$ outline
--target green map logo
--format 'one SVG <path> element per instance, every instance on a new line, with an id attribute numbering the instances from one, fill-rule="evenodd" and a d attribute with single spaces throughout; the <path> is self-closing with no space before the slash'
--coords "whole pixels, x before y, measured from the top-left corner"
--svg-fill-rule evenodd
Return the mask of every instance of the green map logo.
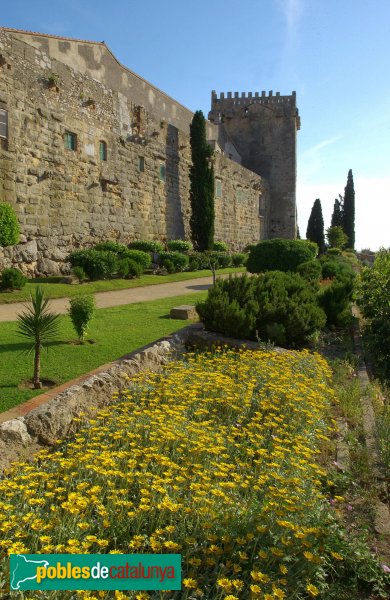
<path id="1" fill-rule="evenodd" d="M 37 579 L 37 566 L 47 568 L 50 563 L 46 560 L 34 560 L 28 559 L 23 555 L 12 555 L 14 560 L 11 559 L 10 580 L 10 587 L 12 590 L 31 589 L 22 585 Z"/>

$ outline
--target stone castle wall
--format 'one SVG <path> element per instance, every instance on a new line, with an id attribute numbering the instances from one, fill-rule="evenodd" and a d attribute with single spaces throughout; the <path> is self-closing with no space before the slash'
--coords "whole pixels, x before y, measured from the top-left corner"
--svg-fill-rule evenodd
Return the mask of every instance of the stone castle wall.
<path id="1" fill-rule="evenodd" d="M 126 243 L 136 239 L 154 239 L 163 240 L 189 236 L 189 181 L 190 149 L 188 126 L 192 113 L 151 86 L 133 83 L 129 74 L 121 75 L 122 88 L 112 62 L 116 60 L 103 44 L 73 43 L 45 36 L 32 36 L 0 30 L 0 107 L 8 114 L 8 140 L 1 139 L 0 158 L 0 201 L 8 202 L 15 208 L 20 224 L 24 243 L 14 248 L 0 248 L 0 268 L 17 264 L 30 274 L 66 272 L 65 258 L 70 250 L 91 245 L 101 240 L 114 239 Z M 265 215 L 259 209 L 268 203 L 268 188 L 265 180 L 221 154 L 215 154 L 215 172 L 218 188 L 216 200 L 216 239 L 224 240 L 237 249 L 259 240 L 264 230 Z M 74 135 L 74 150 L 65 147 L 68 134 Z M 101 143 L 106 144 L 106 161 L 101 155 Z M 127 71 L 116 62 L 116 70 Z M 49 84 L 53 73 L 59 78 Z"/>
<path id="2" fill-rule="evenodd" d="M 300 126 L 300 120 L 297 109 L 295 92 L 288 96 L 281 96 L 278 91 L 275 96 L 271 90 L 267 96 L 264 90 L 261 94 L 230 92 L 219 96 L 213 91 L 211 99 L 212 107 L 208 118 L 216 124 L 222 123 L 225 130 L 241 157 L 241 164 L 269 181 L 270 191 L 269 219 L 267 233 L 268 237 L 296 238 L 297 221 L 296 208 L 296 133 Z"/>

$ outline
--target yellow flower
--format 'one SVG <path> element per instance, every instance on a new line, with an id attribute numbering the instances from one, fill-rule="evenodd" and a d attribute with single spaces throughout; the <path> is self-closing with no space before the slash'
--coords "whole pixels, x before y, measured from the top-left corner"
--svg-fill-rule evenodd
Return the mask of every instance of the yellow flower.
<path id="1" fill-rule="evenodd" d="M 309 594 L 314 597 L 319 595 L 320 592 L 319 589 L 315 586 L 311 584 L 309 584 L 306 586 L 306 590 L 310 593 Z"/>
<path id="2" fill-rule="evenodd" d="M 182 584 L 183 582 L 184 587 L 191 589 L 192 588 L 197 588 L 197 583 L 195 579 L 190 578 L 186 578 L 185 580 L 184 578 Z"/>

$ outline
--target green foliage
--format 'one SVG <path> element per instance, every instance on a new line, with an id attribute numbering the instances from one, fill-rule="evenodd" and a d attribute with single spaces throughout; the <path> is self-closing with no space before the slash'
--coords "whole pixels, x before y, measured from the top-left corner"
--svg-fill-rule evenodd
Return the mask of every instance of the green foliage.
<path id="1" fill-rule="evenodd" d="M 307 239 L 317 244 L 320 253 L 324 253 L 325 249 L 324 224 L 322 210 L 320 199 L 316 199 L 313 205 L 311 213 L 309 218 L 306 235 Z"/>
<path id="2" fill-rule="evenodd" d="M 331 284 L 324 287 L 321 291 L 319 297 L 319 303 L 326 315 L 327 319 L 327 325 L 346 325 L 350 322 L 351 316 L 350 308 L 354 289 L 354 274 L 345 270 L 336 274 Z"/>
<path id="3" fill-rule="evenodd" d="M 20 232 L 19 225 L 15 212 L 11 205 L 4 203 L 0 203 L 0 246 L 8 246 L 17 244 L 19 241 Z"/>
<path id="4" fill-rule="evenodd" d="M 148 269 L 151 265 L 151 258 L 150 253 L 141 250 L 131 249 L 126 249 L 121 256 L 121 258 L 126 258 L 131 260 L 141 265 L 143 270 Z"/>
<path id="5" fill-rule="evenodd" d="M 81 296 L 77 296 L 70 299 L 70 306 L 68 312 L 75 330 L 80 341 L 84 342 L 86 333 L 90 322 L 93 318 L 96 306 L 94 296 L 90 295 L 85 295 Z"/>
<path id="6" fill-rule="evenodd" d="M 307 240 L 295 240 L 274 239 L 261 242 L 250 249 L 247 265 L 248 271 L 252 273 L 258 273 L 271 270 L 290 271 L 296 271 L 299 264 L 314 259 L 317 254 L 318 248 L 316 244 Z"/>
<path id="7" fill-rule="evenodd" d="M 141 240 L 131 242 L 128 246 L 130 249 L 139 250 L 146 252 L 153 253 L 158 253 L 164 250 L 164 247 L 162 243 L 155 241 Z"/>
<path id="8" fill-rule="evenodd" d="M 164 268 L 166 269 L 167 273 L 172 274 L 176 272 L 176 267 L 174 263 L 168 258 L 166 258 L 164 262 Z"/>
<path id="9" fill-rule="evenodd" d="M 330 248 L 334 248 L 342 250 L 346 245 L 348 241 L 348 237 L 341 226 L 334 226 L 327 229 L 326 235 Z"/>
<path id="10" fill-rule="evenodd" d="M 342 255 L 341 254 L 341 252 L 340 248 L 334 247 L 336 248 L 329 248 L 326 253 L 327 257 L 333 257 L 331 258 Z"/>
<path id="11" fill-rule="evenodd" d="M 345 273 L 353 274 L 353 270 L 351 265 L 348 260 L 344 260 L 343 256 L 329 256 L 329 252 L 320 258 L 320 261 L 322 265 L 322 275 L 324 279 L 332 279 L 335 277 L 341 276 Z"/>
<path id="12" fill-rule="evenodd" d="M 343 197 L 339 194 L 339 199 L 335 199 L 334 206 L 334 208 L 331 220 L 331 227 L 335 227 L 339 226 L 343 227 Z"/>
<path id="13" fill-rule="evenodd" d="M 140 278 L 143 272 L 143 268 L 142 265 L 129 258 L 124 258 L 119 260 L 118 269 L 118 276 L 122 278 Z"/>
<path id="14" fill-rule="evenodd" d="M 175 251 L 185 253 L 187 253 L 193 250 L 193 246 L 191 242 L 178 239 L 180 240 L 171 240 L 167 242 L 167 245 L 168 251 Z"/>
<path id="15" fill-rule="evenodd" d="M 311 261 L 306 261 L 297 266 L 297 272 L 306 280 L 310 282 L 319 282 L 322 277 L 322 266 L 320 260 L 309 260 Z"/>
<path id="16" fill-rule="evenodd" d="M 353 179 L 352 170 L 349 170 L 347 179 L 347 183 L 344 192 L 343 217 L 343 228 L 346 235 L 348 239 L 347 244 L 348 248 L 354 249 L 355 245 L 355 197 L 354 184 Z"/>
<path id="17" fill-rule="evenodd" d="M 228 252 L 229 250 L 228 244 L 222 241 L 215 241 L 213 245 L 213 250 L 219 252 Z"/>
<path id="18" fill-rule="evenodd" d="M 8 268 L 3 270 L 1 274 L 0 287 L 4 289 L 13 290 L 20 289 L 24 287 L 27 282 L 27 278 L 25 276 L 20 270 L 13 268 Z"/>
<path id="19" fill-rule="evenodd" d="M 178 252 L 161 252 L 159 256 L 159 264 L 164 267 L 168 270 L 166 263 L 167 260 L 173 264 L 175 271 L 170 272 L 185 271 L 189 264 L 189 259 L 188 255 Z M 172 267 L 168 264 L 169 268 Z"/>
<path id="20" fill-rule="evenodd" d="M 212 150 L 208 144 L 206 138 L 206 132 L 205 119 L 202 111 L 197 111 L 194 116 L 190 126 L 190 137 L 192 164 L 190 168 L 190 192 L 191 212 L 190 223 L 192 240 L 197 251 L 212 250 L 214 241 L 214 224 L 215 220 L 214 197 L 214 173 L 213 166 L 211 162 Z"/>
<path id="21" fill-rule="evenodd" d="M 212 251 L 214 252 L 209 253 L 209 261 L 211 260 L 215 263 L 217 268 L 228 268 L 228 267 L 232 266 L 232 260 L 231 255 L 225 252 L 218 252 Z"/>
<path id="22" fill-rule="evenodd" d="M 193 271 L 197 270 L 210 269 L 208 254 L 203 252 L 193 252 L 189 254 L 189 270 Z"/>
<path id="23" fill-rule="evenodd" d="M 376 255 L 374 263 L 372 267 L 364 267 L 361 273 L 357 292 L 358 302 L 364 317 L 367 321 L 365 331 L 373 358 L 376 364 L 378 375 L 388 383 L 390 380 L 390 300 L 390 249 L 386 249 L 382 248 Z"/>
<path id="24" fill-rule="evenodd" d="M 244 253 L 236 253 L 231 255 L 232 266 L 234 267 L 245 266 L 247 262 L 248 258 L 248 254 Z"/>
<path id="25" fill-rule="evenodd" d="M 76 266 L 72 268 L 72 272 L 74 276 L 78 279 L 80 283 L 86 280 L 87 278 L 86 274 L 84 270 L 81 266 Z"/>
<path id="26" fill-rule="evenodd" d="M 206 301 L 197 305 L 197 310 L 207 329 L 236 337 L 255 339 L 259 336 L 262 341 L 269 341 L 289 347 L 302 347 L 314 332 L 324 326 L 327 317 L 317 303 L 315 291 L 303 278 L 296 274 L 271 271 L 256 277 L 241 276 L 218 281 L 209 291 Z"/>
<path id="27" fill-rule="evenodd" d="M 124 245 L 116 242 L 115 241 L 107 240 L 107 241 L 99 243 L 93 247 L 95 250 L 104 251 L 109 251 L 113 252 L 118 255 L 122 255 L 127 249 L 128 248 Z"/>
<path id="28" fill-rule="evenodd" d="M 33 380 L 34 388 L 38 389 L 42 387 L 40 379 L 41 351 L 42 347 L 50 342 L 58 334 L 59 321 L 59 315 L 49 311 L 47 307 L 49 300 L 45 298 L 41 287 L 39 285 L 35 291 L 35 295 L 30 294 L 31 306 L 28 306 L 23 313 L 17 315 L 17 334 L 28 339 L 31 343 L 30 353 L 34 349 L 34 369 Z"/>
<path id="29" fill-rule="evenodd" d="M 89 279 L 93 281 L 95 280 L 111 278 L 116 274 L 118 266 L 118 257 L 113 251 L 89 249 L 87 250 L 78 250 L 73 252 L 69 255 L 67 260 L 69 261 L 72 267 L 82 267 Z"/>

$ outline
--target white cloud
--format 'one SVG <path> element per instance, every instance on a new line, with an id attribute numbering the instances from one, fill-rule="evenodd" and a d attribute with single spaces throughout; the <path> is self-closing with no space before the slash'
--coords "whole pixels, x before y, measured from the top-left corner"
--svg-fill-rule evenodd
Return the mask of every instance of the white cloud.
<path id="1" fill-rule="evenodd" d="M 390 247 L 390 177 L 376 178 L 362 178 L 356 177 L 354 181 L 355 195 L 355 217 L 356 249 L 368 247 L 376 251 L 380 246 Z M 316 183 L 298 178 L 297 191 L 298 217 L 301 237 L 305 237 L 308 219 L 315 199 L 320 198 L 324 217 L 325 229 L 330 226 L 331 217 L 335 198 L 344 193 L 345 182 L 320 182 Z"/>
<path id="2" fill-rule="evenodd" d="M 302 0 L 276 0 L 283 13 L 287 22 L 288 29 L 293 30 L 298 22 L 301 15 L 303 6 L 302 4 Z"/>

